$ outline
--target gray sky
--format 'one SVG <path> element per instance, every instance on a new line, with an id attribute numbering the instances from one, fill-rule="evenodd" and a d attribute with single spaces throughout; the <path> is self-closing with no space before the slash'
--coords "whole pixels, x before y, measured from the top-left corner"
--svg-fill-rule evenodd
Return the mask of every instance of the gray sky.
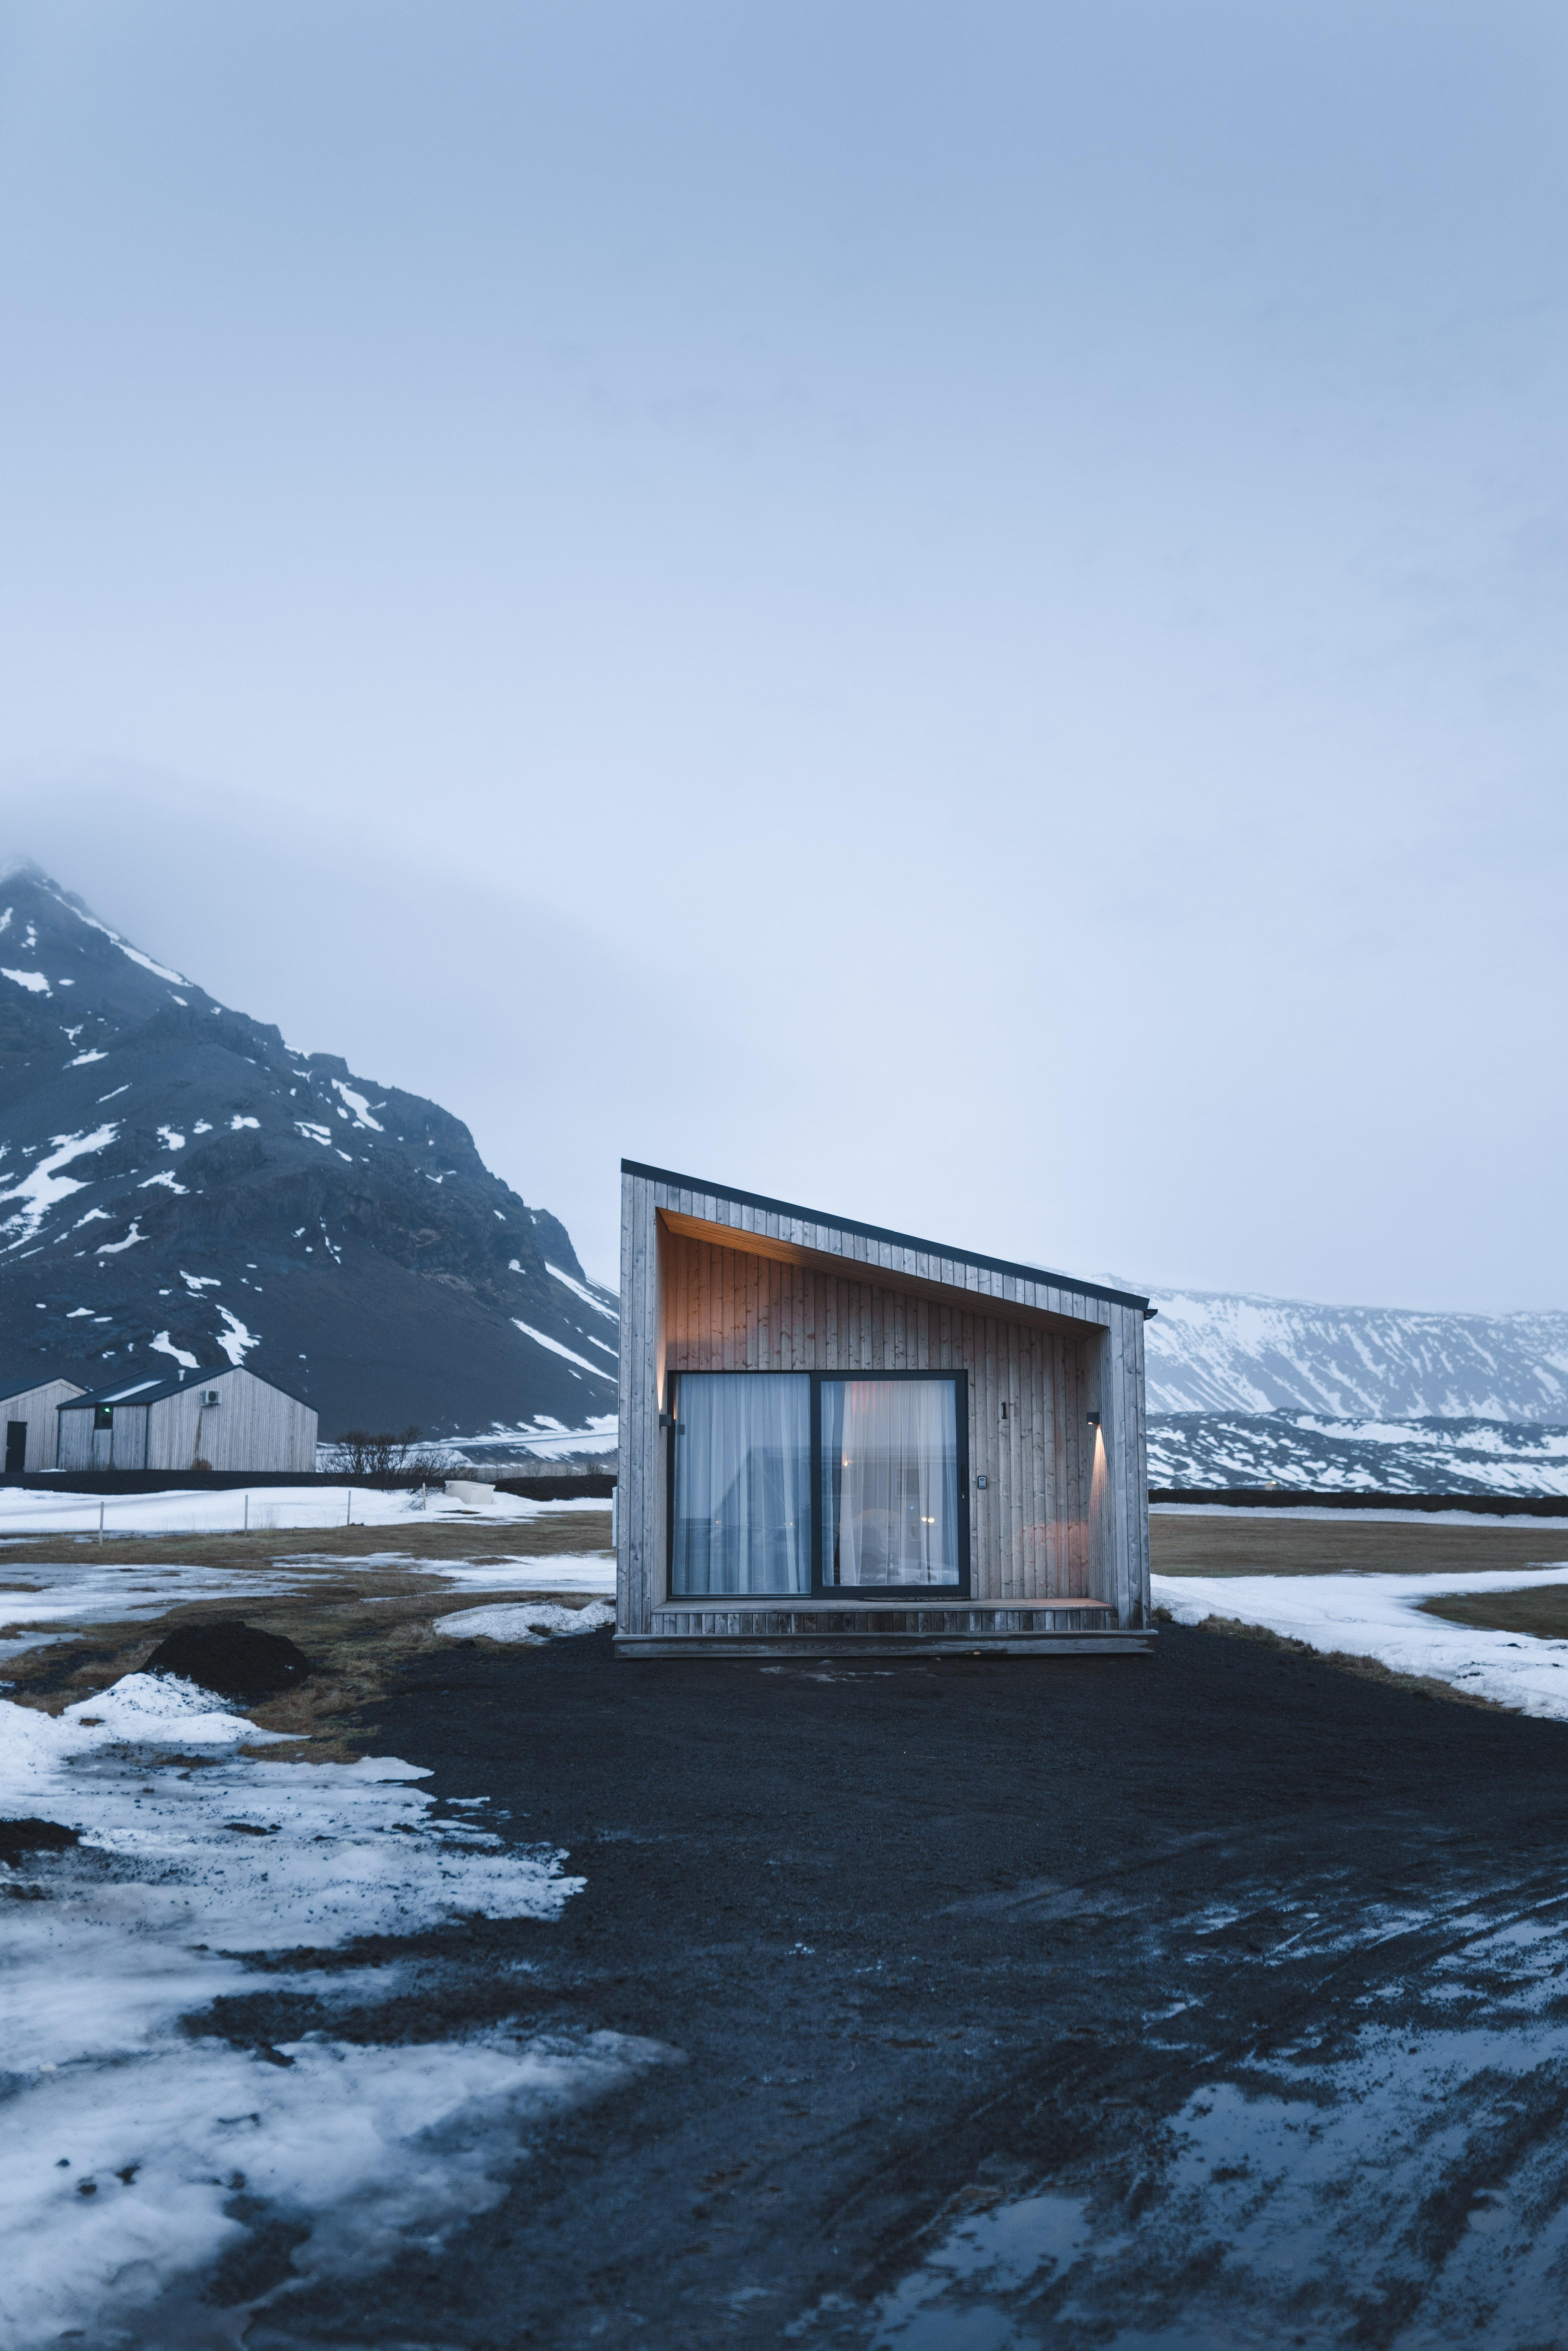
<path id="1" fill-rule="evenodd" d="M 0 847 L 37 855 L 147 946 L 306 1045 L 442 1098 L 523 1194 L 565 1217 L 591 1270 L 612 1277 L 620 1153 L 1080 1271 L 1420 1306 L 1568 1305 L 1563 1061 L 1567 539 L 1563 10 L 1513 0 L 947 5 L 329 0 L 0 0 Z"/>

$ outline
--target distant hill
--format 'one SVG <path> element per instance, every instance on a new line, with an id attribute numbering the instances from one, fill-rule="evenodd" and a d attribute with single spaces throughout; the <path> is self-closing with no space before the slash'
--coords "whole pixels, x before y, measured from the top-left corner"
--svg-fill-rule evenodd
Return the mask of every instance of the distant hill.
<path id="1" fill-rule="evenodd" d="M 1158 1414 L 1267 1414 L 1282 1408 L 1377 1420 L 1486 1419 L 1510 1423 L 1568 1424 L 1568 1312 L 1524 1311 L 1494 1316 L 1313 1303 L 1252 1295 L 1155 1289 L 1147 1292 L 1159 1312 L 1145 1327 L 1149 1411 Z"/>
<path id="2" fill-rule="evenodd" d="M 482 1164 L 466 1127 L 437 1104 L 355 1074 L 339 1057 L 291 1052 L 278 1029 L 219 1004 L 200 987 L 134 947 L 37 868 L 16 867 L 0 883 L 0 1383 L 9 1387 L 57 1372 L 95 1386 L 141 1363 L 156 1373 L 229 1356 L 315 1405 L 324 1437 L 365 1426 L 455 1435 L 549 1419 L 574 1427 L 615 1411 L 617 1315 L 615 1294 L 588 1280 L 559 1220 L 527 1204 Z"/>
<path id="3" fill-rule="evenodd" d="M 1556 1494 L 1568 1493 L 1568 1426 L 1482 1418 L 1361 1419 L 1281 1410 L 1270 1415 L 1214 1414 L 1150 1415 L 1148 1429 L 1148 1475 L 1152 1488 L 1301 1487 L 1322 1491 L 1356 1488 L 1405 1492 Z"/>

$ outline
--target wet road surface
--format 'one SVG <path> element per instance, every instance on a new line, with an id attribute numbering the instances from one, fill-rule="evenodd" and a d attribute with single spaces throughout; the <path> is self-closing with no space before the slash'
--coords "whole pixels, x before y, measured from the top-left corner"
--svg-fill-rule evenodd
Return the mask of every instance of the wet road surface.
<path id="1" fill-rule="evenodd" d="M 439 2249 L 413 2244 L 370 2282 L 287 2294 L 235 2335 L 254 2351 L 333 2347 L 802 2345 L 810 2351 L 1001 2351 L 1008 2346 L 1488 2344 L 1521 2351 L 1568 2341 L 1568 1728 L 1419 1698 L 1241 1639 L 1170 1628 L 1148 1659 L 866 1661 L 866 1665 L 616 1664 L 604 1635 L 523 1654 L 470 1646 L 415 1666 L 382 1709 L 379 1745 L 434 1767 L 439 1793 L 491 1792 L 508 1836 L 564 1846 L 588 1883 L 558 1923 L 475 1924 L 420 1938 L 402 2011 L 366 2017 L 366 2033 L 434 2039 L 506 2020 L 531 2032 L 634 2033 L 681 2053 L 621 2095 L 540 2129 L 525 2147 L 507 2199 Z M 227 2017 L 234 2034 L 283 2041 L 310 2026 L 262 1975 Z M 260 2241 L 221 2299 L 262 2295 L 288 2258 Z"/>

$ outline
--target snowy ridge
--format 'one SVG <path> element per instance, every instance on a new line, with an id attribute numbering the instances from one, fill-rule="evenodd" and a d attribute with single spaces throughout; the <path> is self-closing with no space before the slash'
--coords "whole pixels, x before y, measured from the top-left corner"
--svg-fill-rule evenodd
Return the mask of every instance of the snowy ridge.
<path id="1" fill-rule="evenodd" d="M 1145 1327 L 1149 1411 L 1155 1414 L 1267 1414 L 1282 1408 L 1385 1422 L 1440 1418 L 1568 1424 L 1568 1312 L 1527 1311 L 1494 1316 L 1324 1304 L 1251 1295 L 1154 1289 L 1147 1292 L 1158 1313 Z"/>
<path id="2" fill-rule="evenodd" d="M 1568 1426 L 1477 1419 L 1361 1420 L 1280 1412 L 1262 1416 L 1198 1413 L 1149 1417 L 1148 1479 L 1153 1488 L 1289 1488 L 1418 1493 L 1568 1494 Z"/>

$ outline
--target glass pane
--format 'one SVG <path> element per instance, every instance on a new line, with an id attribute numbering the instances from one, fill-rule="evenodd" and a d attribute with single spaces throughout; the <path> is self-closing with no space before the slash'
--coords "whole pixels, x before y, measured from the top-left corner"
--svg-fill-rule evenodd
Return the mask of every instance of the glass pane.
<path id="1" fill-rule="evenodd" d="M 810 1588 L 810 1381 L 804 1374 L 682 1374 L 678 1381 L 672 1589 L 678 1595 L 808 1593 Z"/>
<path id="2" fill-rule="evenodd" d="M 821 1391 L 824 1580 L 828 1584 L 860 1587 L 956 1584 L 960 1581 L 956 1384 L 949 1380 L 869 1381 L 823 1382 Z"/>

